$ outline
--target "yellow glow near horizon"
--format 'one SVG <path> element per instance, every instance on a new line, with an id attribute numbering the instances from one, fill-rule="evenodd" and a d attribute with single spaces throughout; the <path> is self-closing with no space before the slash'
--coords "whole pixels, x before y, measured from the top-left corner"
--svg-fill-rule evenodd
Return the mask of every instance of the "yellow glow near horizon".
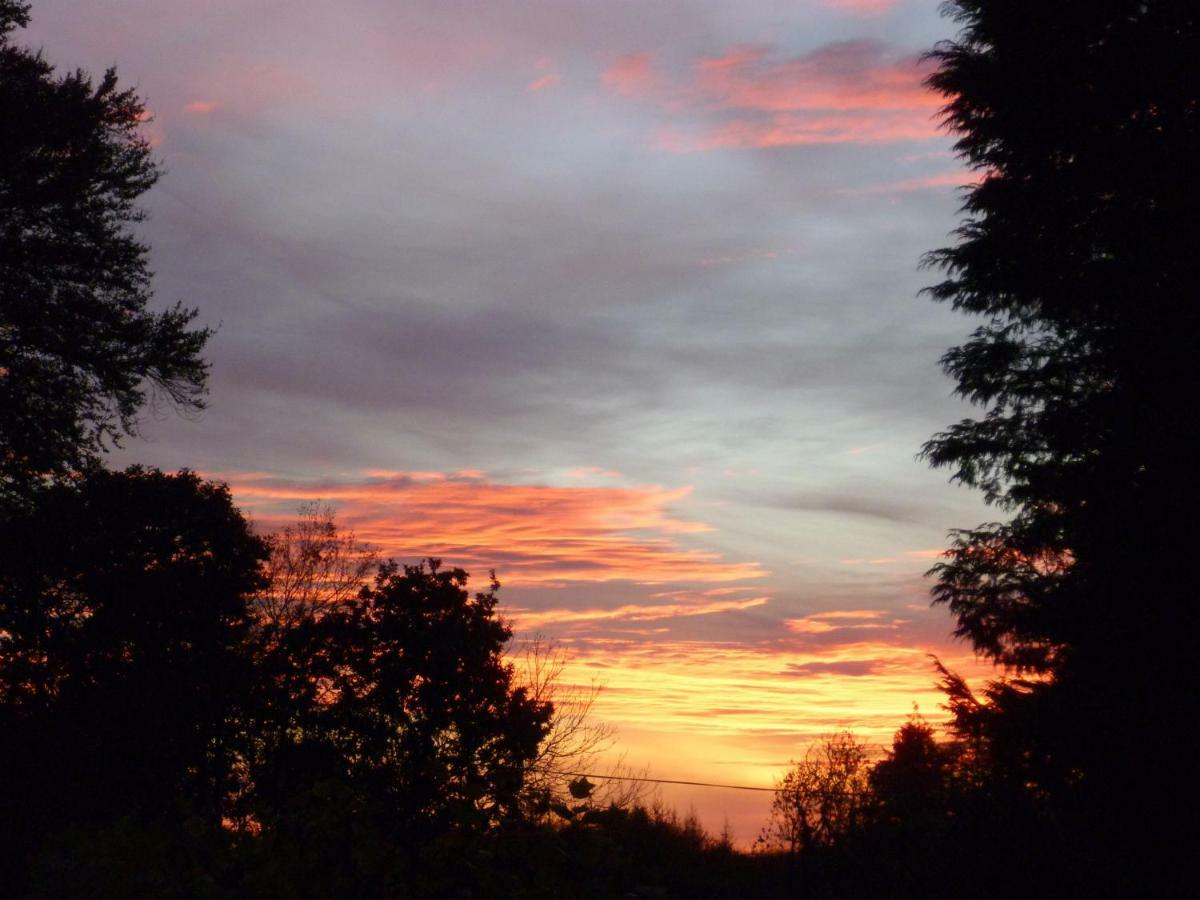
<path id="1" fill-rule="evenodd" d="M 850 730 L 870 747 L 872 755 L 880 755 L 915 706 L 933 725 L 944 719 L 928 648 L 912 648 L 868 641 L 809 651 L 693 641 L 640 644 L 629 641 L 591 640 L 566 644 L 572 655 L 563 675 L 564 684 L 602 686 L 595 708 L 595 718 L 616 727 L 616 742 L 599 768 L 620 762 L 627 771 L 652 777 L 771 788 L 813 742 L 837 731 Z M 664 784 L 649 793 L 683 813 L 694 812 L 709 831 L 717 834 L 727 823 L 740 847 L 748 847 L 768 817 L 772 794 Z M 988 674 L 991 668 L 959 650 L 942 658 L 952 668 L 974 678 Z"/>
<path id="2" fill-rule="evenodd" d="M 502 591 L 501 613 L 521 637 L 543 632 L 559 642 L 570 658 L 561 676 L 563 687 L 601 685 L 593 716 L 616 729 L 616 742 L 599 766 L 623 757 L 626 767 L 653 777 L 772 788 L 789 764 L 823 736 L 847 729 L 880 752 L 916 704 L 934 724 L 942 717 L 930 652 L 972 678 L 986 669 L 936 633 L 911 594 L 919 585 L 899 581 L 893 597 L 801 610 L 778 601 L 779 586 L 761 562 L 726 558 L 711 547 L 712 527 L 676 511 L 689 497 L 689 488 L 566 484 L 509 484 L 492 480 L 483 472 L 463 470 L 455 473 L 370 471 L 345 480 L 311 483 L 252 473 L 228 476 L 236 497 L 266 526 L 291 520 L 297 503 L 319 498 L 336 506 L 339 521 L 388 555 L 407 561 L 434 554 L 479 574 L 493 567 L 516 592 Z M 715 833 L 727 818 L 738 840 L 747 845 L 765 821 L 772 794 L 669 786 L 655 794 L 684 811 L 693 807 L 706 827 Z M 919 573 L 938 551 L 906 550 L 880 558 L 837 560 L 845 569 Z M 750 632 L 734 635 L 728 629 L 747 614 L 757 623 Z"/>

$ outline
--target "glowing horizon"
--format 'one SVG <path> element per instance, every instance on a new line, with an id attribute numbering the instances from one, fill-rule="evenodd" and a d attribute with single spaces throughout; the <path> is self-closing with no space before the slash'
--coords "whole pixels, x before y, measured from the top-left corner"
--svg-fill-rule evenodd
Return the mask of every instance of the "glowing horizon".
<path id="1" fill-rule="evenodd" d="M 970 677 L 989 672 L 967 649 L 928 633 L 939 614 L 909 603 L 906 608 L 828 608 L 795 617 L 778 617 L 769 636 L 755 640 L 673 639 L 672 631 L 682 620 L 754 612 L 771 616 L 772 591 L 761 584 L 773 574 L 754 561 L 729 561 L 702 547 L 683 548 L 678 541 L 713 536 L 714 527 L 676 513 L 691 489 L 616 486 L 620 473 L 584 466 L 564 474 L 566 482 L 590 478 L 602 484 L 502 484 L 478 470 L 452 472 L 375 470 L 340 479 L 303 482 L 262 473 L 220 473 L 261 532 L 288 525 L 302 503 L 331 505 L 340 524 L 388 558 L 411 563 L 430 556 L 471 571 L 476 588 L 491 570 L 502 583 L 500 612 L 514 628 L 514 655 L 536 636 L 559 646 L 567 661 L 560 680 L 566 693 L 600 688 L 593 718 L 614 730 L 614 745 L 591 767 L 614 773 L 614 766 L 650 777 L 770 787 L 812 741 L 848 729 L 880 754 L 910 711 L 919 708 L 936 725 L 941 719 L 931 655 Z M 707 825 L 728 821 L 740 844 L 747 845 L 769 809 L 770 795 L 664 785 L 656 795 L 699 811 Z M 928 567 L 941 551 L 923 548 L 870 559 L 840 559 L 846 567 L 875 569 Z M 571 603 L 559 594 L 615 581 L 617 590 L 606 603 Z M 664 757 L 664 741 L 674 739 L 672 752 Z"/>

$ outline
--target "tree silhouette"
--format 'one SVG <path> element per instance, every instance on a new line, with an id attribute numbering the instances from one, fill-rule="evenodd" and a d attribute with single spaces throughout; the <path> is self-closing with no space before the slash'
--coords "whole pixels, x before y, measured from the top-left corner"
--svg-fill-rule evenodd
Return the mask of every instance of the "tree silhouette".
<path id="1" fill-rule="evenodd" d="M 832 846 L 851 834 L 861 825 L 868 798 L 868 771 L 866 747 L 849 732 L 841 732 L 811 746 L 804 760 L 793 764 L 780 782 L 773 801 L 770 820 L 759 839 L 760 844 L 771 850 L 786 850 L 792 853 Z"/>
<path id="2" fill-rule="evenodd" d="M 245 757 L 240 724 L 251 675 L 242 648 L 253 617 L 252 597 L 261 585 L 260 564 L 267 551 L 231 503 L 227 489 L 187 473 L 172 475 L 135 468 L 122 473 L 97 472 L 77 484 L 46 488 L 31 508 L 11 508 L 0 517 L 0 800 L 4 855 L 26 853 L 67 832 L 104 827 L 120 820 L 164 824 L 168 831 L 191 819 L 210 830 L 218 828 L 237 785 L 239 760 Z"/>
<path id="3" fill-rule="evenodd" d="M 334 815 L 353 814 L 373 820 L 395 839 L 415 843 L 448 830 L 479 830 L 518 815 L 525 771 L 546 734 L 553 708 L 515 683 L 513 670 L 501 654 L 512 633 L 495 612 L 497 582 L 489 592 L 468 593 L 466 572 L 444 569 L 434 560 L 419 566 L 381 565 L 373 585 L 301 624 L 278 644 L 303 677 L 277 681 L 293 693 L 273 704 L 286 717 L 273 728 L 274 742 L 265 747 L 254 772 L 255 788 L 249 807 L 254 818 L 268 828 L 287 830 L 304 824 L 295 816 L 298 809 L 310 810 L 319 793 L 336 799 Z"/>
<path id="4" fill-rule="evenodd" d="M 258 600 L 261 628 L 285 630 L 335 607 L 358 594 L 362 587 L 371 580 L 380 560 L 378 552 L 372 547 L 358 540 L 353 532 L 339 530 L 333 508 L 310 502 L 301 507 L 297 521 L 268 536 L 266 540 L 270 551 L 266 571 L 267 583 Z"/>
<path id="5" fill-rule="evenodd" d="M 574 771 L 595 771 L 602 753 L 612 747 L 615 727 L 594 717 L 594 707 L 602 688 L 594 682 L 586 686 L 565 684 L 563 676 L 570 657 L 560 645 L 536 634 L 523 645 L 517 656 L 515 674 L 518 682 L 535 702 L 549 705 L 552 711 L 546 733 L 535 756 L 528 761 L 524 775 L 524 807 L 527 815 L 536 818 L 554 814 L 561 817 L 569 813 L 572 800 L 588 800 L 592 806 L 614 804 L 624 807 L 631 806 L 641 795 L 638 782 L 610 779 L 599 785 L 590 785 L 585 797 L 576 796 L 576 784 L 567 773 Z M 619 774 L 619 765 L 612 770 L 614 775 Z"/>
<path id="6" fill-rule="evenodd" d="M 1130 820 L 1156 820 L 1157 796 L 1185 776 L 1173 743 L 1197 710 L 1187 661 L 1198 622 L 1193 589 L 1178 568 L 1195 553 L 1197 484 L 1193 462 L 1198 404 L 1172 395 L 1194 380 L 1192 357 L 1200 329 L 1200 259 L 1193 248 L 1200 182 L 1194 162 L 1200 149 L 1200 32 L 1194 3 L 1099 0 L 1035 5 L 958 0 L 945 5 L 963 31 L 931 53 L 939 67 L 929 83 L 948 98 L 945 120 L 958 137 L 956 149 L 981 178 L 967 193 L 957 243 L 928 256 L 948 277 L 929 290 L 934 298 L 986 319 L 967 342 L 942 358 L 961 395 L 986 408 L 984 416 L 955 424 L 925 445 L 926 457 L 1010 515 L 1007 520 L 956 533 L 933 594 L 957 616 L 957 632 L 1019 680 L 991 685 L 984 702 L 955 704 L 962 731 L 986 731 L 993 761 L 1007 772 L 1021 770 L 1027 787 L 1088 811 L 1080 821 L 1120 842 Z"/>
<path id="7" fill-rule="evenodd" d="M 135 203 L 158 179 L 159 172 L 141 130 L 147 111 L 133 91 L 119 89 L 115 70 L 109 69 L 96 85 L 80 70 L 59 77 L 40 54 L 12 45 L 10 32 L 27 22 L 28 5 L 7 0 L 0 7 L 0 499 L 25 493 L 42 478 L 60 476 L 88 467 L 104 448 L 135 430 L 137 413 L 152 391 L 188 411 L 202 408 L 207 366 L 199 354 L 211 332 L 190 327 L 196 312 L 177 306 L 162 312 L 149 311 L 151 277 L 146 248 L 130 230 L 144 215 Z"/>
<path id="8" fill-rule="evenodd" d="M 929 829 L 932 820 L 944 816 L 947 807 L 946 788 L 952 761 L 952 753 L 936 741 L 933 728 L 915 714 L 895 734 L 892 746 L 884 758 L 872 767 L 868 779 L 874 806 L 873 814 L 889 823 L 917 830 Z"/>

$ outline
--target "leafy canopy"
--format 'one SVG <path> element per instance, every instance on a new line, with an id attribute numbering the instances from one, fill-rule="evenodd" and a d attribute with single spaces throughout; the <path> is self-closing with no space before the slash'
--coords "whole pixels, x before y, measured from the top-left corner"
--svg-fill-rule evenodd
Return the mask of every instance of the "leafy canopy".
<path id="1" fill-rule="evenodd" d="M 15 878 L 35 850 L 70 830 L 87 831 L 127 818 L 173 829 L 194 820 L 213 832 L 221 823 L 227 798 L 236 788 L 246 735 L 241 726 L 251 697 L 252 672 L 243 649 L 250 632 L 266 549 L 231 503 L 227 489 L 185 472 L 175 475 L 137 468 L 118 473 L 98 471 L 76 484 L 50 486 L 38 493 L 37 503 L 0 508 L 0 764 L 0 834 L 6 834 L 0 860 Z"/>

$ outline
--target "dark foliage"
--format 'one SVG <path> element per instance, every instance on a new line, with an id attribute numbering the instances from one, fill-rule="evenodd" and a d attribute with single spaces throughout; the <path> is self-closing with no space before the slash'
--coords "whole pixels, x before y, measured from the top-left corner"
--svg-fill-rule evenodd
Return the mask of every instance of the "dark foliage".
<path id="1" fill-rule="evenodd" d="M 897 825 L 935 827 L 936 820 L 944 816 L 948 804 L 944 795 L 954 760 L 954 748 L 937 742 L 932 727 L 915 715 L 895 734 L 891 751 L 871 769 L 868 779 L 874 807 L 872 813 L 875 819 Z"/>
<path id="2" fill-rule="evenodd" d="M 395 838 L 438 834 L 448 830 L 480 830 L 516 816 L 525 771 L 545 734 L 552 707 L 531 698 L 501 656 L 512 632 L 495 614 L 496 589 L 471 595 L 466 589 L 467 575 L 461 569 L 443 570 L 432 560 L 419 566 L 381 565 L 373 585 L 272 637 L 259 665 L 270 683 L 269 707 L 275 717 L 261 733 L 266 741 L 258 758 L 247 812 L 266 829 L 311 830 L 321 819 L 354 815 L 385 824 Z"/>
<path id="3" fill-rule="evenodd" d="M 40 479 L 65 475 L 94 463 L 100 451 L 134 429 L 138 412 L 153 391 L 186 411 L 200 409 L 208 365 L 199 357 L 210 331 L 190 327 L 196 313 L 177 305 L 161 313 L 147 309 L 151 297 L 147 250 L 131 229 L 144 217 L 135 202 L 155 183 L 160 173 L 140 132 L 146 109 L 133 91 L 119 89 L 114 69 L 107 71 L 97 85 L 82 71 L 59 76 L 40 55 L 11 44 L 11 31 L 27 21 L 27 5 L 6 0 L 0 6 L 0 499 L 25 493 Z"/>
<path id="4" fill-rule="evenodd" d="M 0 808 L 9 873 L 21 870 L 16 861 L 75 833 L 107 828 L 120 821 L 162 824 L 168 831 L 186 827 L 218 830 L 241 756 L 241 705 L 251 674 L 243 654 L 265 549 L 230 502 L 227 490 L 191 475 L 132 469 L 124 473 L 98 472 L 79 484 L 45 488 L 31 506 L 0 517 Z"/>
<path id="5" fill-rule="evenodd" d="M 946 120 L 958 137 L 957 150 L 983 180 L 967 194 L 958 243 L 928 257 L 948 278 L 930 290 L 934 298 L 986 319 L 967 343 L 948 352 L 942 362 L 963 396 L 987 408 L 984 417 L 957 423 L 928 442 L 924 453 L 1011 516 L 1008 521 L 957 533 L 933 593 L 957 616 L 958 632 L 1017 678 L 993 684 L 979 700 L 957 685 L 950 699 L 962 734 L 971 738 L 990 779 L 1021 786 L 1047 816 L 1070 815 L 1095 841 L 1085 864 L 1117 869 L 1166 841 L 1161 798 L 1187 778 L 1176 741 L 1197 712 L 1189 660 L 1198 622 L 1192 580 L 1179 573 L 1196 544 L 1197 485 L 1193 461 L 1198 407 L 1191 393 L 1194 348 L 1200 335 L 1200 259 L 1194 249 L 1200 194 L 1200 22 L 1195 2 L 1096 0 L 1035 5 L 959 0 L 945 5 L 964 30 L 931 54 L 939 66 L 930 84 L 947 97 Z"/>
<path id="6" fill-rule="evenodd" d="M 225 488 L 185 473 L 170 475 L 135 468 L 123 473 L 95 472 L 71 484 L 47 486 L 0 518 L 0 861 L 7 876 L 3 890 L 19 896 L 439 896 L 430 884 L 467 879 L 445 856 L 453 846 L 484 846 L 496 828 L 516 825 L 524 773 L 542 741 L 552 708 L 529 697 L 501 656 L 511 632 L 495 614 L 495 590 L 471 595 L 464 571 L 382 564 L 371 587 L 280 625 L 261 614 L 268 544 L 252 535 Z"/>
<path id="7" fill-rule="evenodd" d="M 811 745 L 804 760 L 793 763 L 778 785 L 769 820 L 757 842 L 765 848 L 785 850 L 791 854 L 843 844 L 862 826 L 866 810 L 869 766 L 866 747 L 849 732 L 843 732 Z"/>

